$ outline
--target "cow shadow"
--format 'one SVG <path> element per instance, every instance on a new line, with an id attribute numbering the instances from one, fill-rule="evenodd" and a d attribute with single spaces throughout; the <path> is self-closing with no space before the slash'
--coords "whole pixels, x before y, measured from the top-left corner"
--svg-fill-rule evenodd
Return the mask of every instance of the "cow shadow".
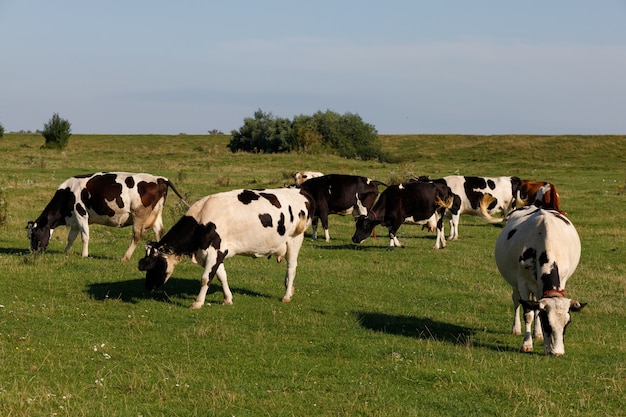
<path id="1" fill-rule="evenodd" d="M 145 279 L 143 278 L 114 282 L 97 283 L 89 284 L 87 291 L 91 298 L 102 301 L 114 299 L 129 303 L 136 304 L 143 300 L 153 300 L 188 307 L 198 294 L 200 288 L 200 284 L 199 280 L 184 279 L 171 277 L 166 284 L 157 291 L 152 292 L 145 290 Z M 245 289 L 230 287 L 232 293 L 246 296 L 266 298 L 273 298 L 272 296 Z M 213 282 L 209 288 L 207 295 L 208 296 L 217 292 L 222 293 L 222 288 L 220 284 Z M 222 298 L 218 300 L 221 302 Z"/>
<path id="2" fill-rule="evenodd" d="M 470 328 L 440 321 L 412 316 L 392 315 L 382 313 L 368 312 L 353 312 L 359 324 L 364 328 L 377 332 L 413 338 L 423 340 L 434 340 L 460 346 L 485 348 L 499 352 L 506 351 L 517 351 L 517 350 L 499 341 L 491 342 L 484 342 L 479 340 L 475 337 L 477 333 L 475 329 Z"/>
<path id="3" fill-rule="evenodd" d="M 1 247 L 0 250 L 0 254 L 7 255 L 27 255 L 31 254 L 30 249 L 26 248 L 9 248 Z"/>

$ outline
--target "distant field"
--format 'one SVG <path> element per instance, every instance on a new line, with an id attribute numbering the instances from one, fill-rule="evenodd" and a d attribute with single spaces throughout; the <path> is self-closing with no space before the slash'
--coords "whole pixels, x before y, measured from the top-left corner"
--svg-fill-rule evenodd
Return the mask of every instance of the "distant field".
<path id="1" fill-rule="evenodd" d="M 0 140 L 0 220 L 3 206 L 6 214 L 0 233 L 0 416 L 353 416 L 517 415 L 522 416 L 622 416 L 626 407 L 626 190 L 626 136 L 545 136 L 381 135 L 383 147 L 398 163 L 348 160 L 331 155 L 275 155 L 231 154 L 226 148 L 229 136 L 73 135 L 66 151 L 43 150 L 43 137 L 36 134 L 6 134 Z M 398 236 L 408 247 L 388 253 L 385 229 L 359 246 L 351 244 L 352 218 L 333 216 L 330 221 L 331 242 L 305 240 L 299 259 L 293 302 L 282 304 L 284 264 L 265 259 L 233 258 L 226 262 L 235 305 L 223 307 L 220 283 L 214 283 L 202 310 L 188 310 L 199 289 L 200 267 L 184 260 L 159 294 L 144 293 L 144 277 L 136 268 L 143 251 L 138 248 L 130 262 L 119 262 L 129 243 L 132 230 L 92 226 L 89 259 L 81 259 L 79 240 L 70 254 L 63 254 L 68 228 L 55 230 L 48 252 L 38 257 L 27 252 L 26 222 L 37 217 L 66 177 L 103 170 L 146 172 L 167 176 L 191 202 L 207 194 L 230 189 L 283 187 L 293 169 L 363 175 L 390 183 L 421 175 L 510 175 L 553 182 L 561 193 L 562 205 L 577 228 L 584 248 L 580 266 L 567 285 L 568 296 L 589 303 L 568 328 L 563 358 L 545 357 L 539 343 L 534 354 L 520 354 L 521 337 L 511 335 L 512 307 L 509 287 L 497 273 L 492 249 L 501 228 L 470 217 L 461 217 L 459 241 L 449 242 L 445 250 L 433 251 L 434 235 L 414 226 L 403 225 Z M 184 210 L 174 193 L 170 193 L 164 214 L 166 230 L 183 214 Z"/>

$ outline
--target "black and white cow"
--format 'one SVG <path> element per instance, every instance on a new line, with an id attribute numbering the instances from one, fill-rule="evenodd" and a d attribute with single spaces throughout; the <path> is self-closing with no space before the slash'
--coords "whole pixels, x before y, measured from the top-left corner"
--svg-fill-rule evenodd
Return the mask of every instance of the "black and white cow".
<path id="1" fill-rule="evenodd" d="M 495 249 L 495 260 L 500 273 L 512 287 L 512 298 L 514 306 L 514 318 L 512 330 L 514 334 L 521 334 L 520 307 L 524 309 L 525 331 L 521 352 L 533 352 L 531 329 L 533 318 L 536 318 L 534 333 L 536 339 L 543 339 L 545 354 L 564 355 L 564 337 L 566 328 L 570 322 L 570 312 L 577 312 L 587 304 L 565 297 L 565 284 L 577 267 L 581 253 L 581 245 L 577 231 L 570 220 L 556 210 L 547 210 L 534 206 L 526 206 L 511 213 L 504 228 L 497 239 Z"/>
<path id="2" fill-rule="evenodd" d="M 481 217 L 491 223 L 501 222 L 506 215 L 507 215 L 519 205 L 520 199 L 521 182 L 520 178 L 513 176 L 491 177 L 461 176 L 455 175 L 433 180 L 433 182 L 442 183 L 448 186 L 457 197 L 445 215 L 450 217 L 450 224 L 451 228 L 448 240 L 457 240 L 459 220 L 462 214 L 468 214 Z M 495 218 L 494 214 L 501 214 L 503 218 Z"/>
<path id="3" fill-rule="evenodd" d="M 101 172 L 93 174 L 72 177 L 63 182 L 41 214 L 34 222 L 28 222 L 27 227 L 31 251 L 45 251 L 54 229 L 62 225 L 70 226 L 67 245 L 64 252 L 69 251 L 78 234 L 81 233 L 82 245 L 82 256 L 87 257 L 90 234 L 89 225 L 93 223 L 116 227 L 134 226 L 131 243 L 121 261 L 128 261 L 146 229 L 152 228 L 158 240 L 163 232 L 162 212 L 169 186 L 184 201 L 182 197 L 167 178 L 143 173 L 111 172 Z"/>
<path id="4" fill-rule="evenodd" d="M 328 214 L 346 215 L 351 214 L 356 218 L 361 215 L 365 215 L 374 203 L 379 193 L 378 186 L 386 184 L 360 176 L 337 174 L 330 174 L 310 179 L 302 183 L 300 187 L 312 196 L 315 202 L 315 212 L 312 221 L 312 239 L 317 239 L 317 229 L 318 219 L 320 219 L 324 230 L 326 243 L 330 240 L 328 228 Z"/>
<path id="5" fill-rule="evenodd" d="M 405 223 L 423 224 L 428 226 L 430 231 L 437 230 L 436 242 L 434 248 L 447 247 L 443 230 L 443 217 L 445 210 L 451 206 L 453 198 L 450 188 L 445 185 L 431 182 L 409 182 L 398 185 L 391 185 L 383 191 L 377 201 L 367 215 L 359 216 L 356 223 L 356 229 L 351 241 L 355 243 L 361 243 L 370 235 L 375 227 L 380 224 L 388 228 L 390 240 L 387 250 L 393 250 L 395 246 L 404 247 L 398 240 L 396 234 L 400 226 Z"/>
<path id="6" fill-rule="evenodd" d="M 238 255 L 257 257 L 276 255 L 279 263 L 284 256 L 287 264 L 285 283 L 286 291 L 282 302 L 289 302 L 293 295 L 298 255 L 304 238 L 304 232 L 310 223 L 313 207 L 309 196 L 295 188 L 260 190 L 236 190 L 207 196 L 192 205 L 185 214 L 159 242 L 147 244 L 146 256 L 139 261 L 138 269 L 146 272 L 146 289 L 153 291 L 164 284 L 170 277 L 175 267 L 184 257 L 189 256 L 204 269 L 201 279 L 201 289 L 191 308 L 199 308 L 203 306 L 208 288 L 216 275 L 221 283 L 224 294 L 224 304 L 232 304 L 232 294 L 228 285 L 226 271 L 223 263 L 225 259 Z"/>

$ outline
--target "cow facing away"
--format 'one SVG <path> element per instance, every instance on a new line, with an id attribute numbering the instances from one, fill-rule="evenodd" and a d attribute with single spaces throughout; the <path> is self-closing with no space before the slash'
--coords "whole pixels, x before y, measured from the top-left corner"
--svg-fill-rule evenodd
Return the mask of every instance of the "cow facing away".
<path id="1" fill-rule="evenodd" d="M 33 252 L 46 250 L 53 232 L 58 226 L 65 225 L 70 226 L 65 252 L 68 252 L 80 232 L 82 243 L 82 256 L 87 258 L 90 233 L 89 224 L 98 224 L 115 227 L 134 226 L 131 243 L 121 261 L 128 261 L 146 229 L 152 228 L 157 239 L 161 237 L 163 230 L 162 212 L 169 187 L 184 201 L 182 197 L 167 178 L 144 173 L 110 172 L 101 172 L 93 174 L 72 177 L 63 182 L 58 188 L 53 197 L 41 214 L 34 222 L 28 222 L 27 226 L 30 248 Z"/>
<path id="2" fill-rule="evenodd" d="M 160 241 L 146 245 L 146 256 L 139 261 L 138 269 L 146 272 L 146 289 L 152 291 L 160 287 L 169 279 L 175 267 L 184 257 L 189 256 L 204 269 L 201 279 L 201 289 L 191 308 L 199 308 L 203 306 L 208 288 L 216 275 L 221 283 L 224 295 L 224 304 L 232 304 L 232 294 L 228 285 L 224 260 L 237 255 L 249 256 L 255 258 L 276 255 L 279 263 L 284 256 L 287 266 L 283 302 L 289 302 L 293 295 L 298 254 L 304 238 L 304 232 L 309 225 L 312 208 L 310 199 L 298 189 L 285 188 L 269 190 L 236 190 L 207 196 L 192 205 L 185 214 Z"/>
<path id="3" fill-rule="evenodd" d="M 542 209 L 535 206 L 527 206 L 511 213 L 505 226 L 497 239 L 495 249 L 495 258 L 498 269 L 505 280 L 511 285 L 514 308 L 513 334 L 521 334 L 520 310 L 523 306 L 525 329 L 521 352 L 533 352 L 533 338 L 531 334 L 531 326 L 535 318 L 534 337 L 538 340 L 543 339 L 545 353 L 559 356 L 564 354 L 564 335 L 570 320 L 570 313 L 581 310 L 586 304 L 565 297 L 565 286 L 568 279 L 574 272 L 580 259 L 581 247 L 579 236 L 571 221 L 556 211 Z"/>
<path id="4" fill-rule="evenodd" d="M 294 180 L 294 181 L 293 185 L 298 186 L 299 186 L 304 182 L 312 178 L 320 177 L 324 175 L 323 173 L 314 171 L 300 171 L 296 172 L 291 175 Z"/>
<path id="5" fill-rule="evenodd" d="M 404 247 L 397 239 L 397 231 L 402 224 L 410 223 L 427 225 L 430 231 L 438 230 L 434 249 L 445 248 L 446 244 L 443 229 L 443 217 L 445 210 L 451 206 L 454 197 L 449 187 L 431 182 L 410 182 L 397 185 L 391 185 L 383 191 L 377 201 L 367 215 L 362 215 L 357 219 L 355 232 L 352 238 L 353 243 L 360 243 L 368 237 L 379 223 L 388 228 L 390 241 L 387 250 L 393 250 L 395 246 Z"/>
<path id="6" fill-rule="evenodd" d="M 568 214 L 560 209 L 560 196 L 554 184 L 544 181 L 522 180 L 521 183 L 521 198 L 523 202 L 523 205 L 534 205 L 542 208 L 555 210 L 564 215 Z"/>
<path id="7" fill-rule="evenodd" d="M 445 214 L 450 217 L 450 228 L 449 240 L 457 240 L 459 235 L 458 230 L 459 221 L 462 214 L 467 214 L 480 217 L 490 223 L 502 222 L 504 217 L 519 205 L 521 181 L 518 177 L 513 176 L 491 177 L 461 176 L 456 175 L 433 180 L 433 182 L 442 183 L 448 186 L 456 196 L 451 208 Z M 501 214 L 503 218 L 493 218 L 497 214 Z"/>
<path id="8" fill-rule="evenodd" d="M 318 219 L 321 220 L 326 242 L 330 241 L 328 226 L 328 214 L 346 215 L 351 214 L 356 218 L 361 215 L 366 215 L 374 203 L 379 193 L 378 186 L 386 184 L 360 176 L 337 174 L 330 174 L 310 179 L 301 184 L 301 189 L 310 194 L 315 202 L 315 211 L 312 221 L 312 239 L 317 239 L 317 229 Z"/>

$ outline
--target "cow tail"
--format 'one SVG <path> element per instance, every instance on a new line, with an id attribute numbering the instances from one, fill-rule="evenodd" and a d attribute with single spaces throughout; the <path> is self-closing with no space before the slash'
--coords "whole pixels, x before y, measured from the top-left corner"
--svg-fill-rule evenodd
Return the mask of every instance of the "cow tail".
<path id="1" fill-rule="evenodd" d="M 310 220 L 306 213 L 302 212 L 300 212 L 298 222 L 295 229 L 296 235 L 302 234 L 308 228 L 309 224 L 309 220 Z"/>
<path id="2" fill-rule="evenodd" d="M 165 178 L 165 182 L 169 188 L 171 188 L 174 193 L 180 198 L 184 205 L 188 208 L 190 207 L 190 205 L 185 199 L 177 190 L 174 186 L 173 183 L 166 179 Z"/>
<path id="3" fill-rule="evenodd" d="M 453 206 L 454 196 L 449 196 L 445 201 L 443 200 L 442 199 L 440 195 L 437 195 L 435 200 L 435 204 L 440 207 L 447 208 L 445 209 L 449 209 Z"/>
<path id="4" fill-rule="evenodd" d="M 485 220 L 490 223 L 498 223 L 504 220 L 501 218 L 495 218 L 490 215 L 487 208 L 495 199 L 490 193 L 485 193 L 481 199 L 479 207 L 482 215 Z"/>

